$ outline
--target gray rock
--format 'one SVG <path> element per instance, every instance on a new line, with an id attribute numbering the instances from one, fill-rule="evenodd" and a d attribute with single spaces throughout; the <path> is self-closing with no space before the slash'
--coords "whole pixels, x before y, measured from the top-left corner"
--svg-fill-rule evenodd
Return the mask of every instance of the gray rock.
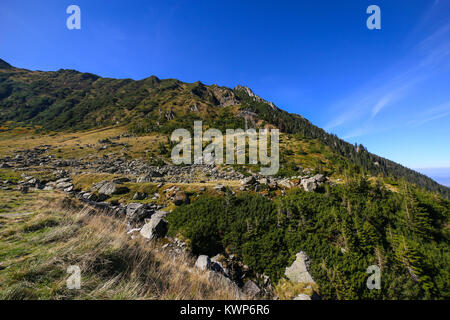
<path id="1" fill-rule="evenodd" d="M 205 255 L 200 255 L 197 259 L 196 264 L 195 262 L 195 267 L 197 267 L 199 269 L 204 271 L 210 269 L 211 265 L 211 261 L 209 257 Z"/>
<path id="2" fill-rule="evenodd" d="M 55 183 L 57 184 L 62 183 L 69 182 L 71 181 L 70 178 L 69 178 L 65 177 L 67 178 L 62 178 L 57 180 Z"/>
<path id="3" fill-rule="evenodd" d="M 269 186 L 268 184 L 270 190 L 274 190 L 278 188 L 278 185 L 276 181 L 273 180 L 269 182 Z"/>
<path id="4" fill-rule="evenodd" d="M 313 179 L 313 180 L 317 182 L 325 182 L 326 179 L 324 175 L 322 174 L 317 174 L 311 178 Z"/>
<path id="5" fill-rule="evenodd" d="M 265 178 L 261 178 L 263 179 L 259 179 L 258 182 L 259 183 L 264 185 L 268 185 L 269 183 L 269 179 Z"/>
<path id="6" fill-rule="evenodd" d="M 287 179 L 286 179 L 279 181 L 278 184 L 279 185 L 285 188 L 289 189 L 294 187 L 294 184 L 290 181 Z"/>
<path id="7" fill-rule="evenodd" d="M 19 189 L 22 194 L 27 194 L 29 191 L 29 187 L 27 186 L 20 186 L 20 189 Z"/>
<path id="8" fill-rule="evenodd" d="M 248 295 L 254 297 L 258 296 L 261 292 L 261 290 L 252 280 L 247 280 L 242 288 L 243 292 Z"/>
<path id="9" fill-rule="evenodd" d="M 137 203 L 131 203 L 126 206 L 126 214 L 127 220 L 131 223 L 137 223 L 144 220 L 146 217 L 150 215 L 150 213 L 146 205 L 145 204 Z"/>
<path id="10" fill-rule="evenodd" d="M 308 178 L 310 179 L 303 179 L 301 182 L 301 184 L 305 191 L 310 192 L 314 191 L 317 187 L 317 185 L 313 178 Z"/>
<path id="11" fill-rule="evenodd" d="M 108 196 L 116 194 L 122 194 L 128 192 L 129 190 L 127 187 L 119 185 L 113 182 L 108 182 L 104 184 L 98 189 L 98 193 L 108 195 Z"/>
<path id="12" fill-rule="evenodd" d="M 160 177 L 164 176 L 158 171 L 154 170 L 148 170 L 145 174 L 141 176 L 137 179 L 137 183 L 143 183 L 152 182 L 154 177 Z"/>
<path id="13" fill-rule="evenodd" d="M 311 297 L 308 295 L 304 294 L 300 294 L 293 299 L 294 300 L 311 300 Z"/>
<path id="14" fill-rule="evenodd" d="M 227 189 L 221 184 L 219 184 L 215 186 L 214 185 L 213 189 L 219 191 L 224 191 Z"/>
<path id="15" fill-rule="evenodd" d="M 144 193 L 140 192 L 136 192 L 133 197 L 133 200 L 143 200 L 148 196 Z"/>
<path id="16" fill-rule="evenodd" d="M 152 182 L 152 176 L 147 174 L 139 177 L 138 176 L 137 183 L 145 183 Z"/>
<path id="17" fill-rule="evenodd" d="M 65 189 L 71 187 L 73 187 L 73 184 L 70 182 L 59 182 L 61 183 L 57 183 L 56 186 L 57 189 Z"/>
<path id="18" fill-rule="evenodd" d="M 285 274 L 288 279 L 295 283 L 315 283 L 315 282 L 310 274 L 309 275 L 310 260 L 306 253 L 302 251 L 296 254 L 296 259 L 291 266 L 285 269 Z"/>
<path id="19" fill-rule="evenodd" d="M 189 204 L 189 198 L 186 193 L 182 192 L 184 191 L 180 191 L 176 193 L 174 200 L 174 204 L 177 206 L 179 206 L 185 204 Z"/>
<path id="20" fill-rule="evenodd" d="M 122 184 L 126 182 L 130 182 L 130 179 L 125 177 L 121 177 L 123 178 L 118 178 L 113 180 L 113 183 L 120 184 Z"/>
<path id="21" fill-rule="evenodd" d="M 64 192 L 69 192 L 73 191 L 74 187 L 73 185 L 70 186 L 64 189 Z"/>
<path id="22" fill-rule="evenodd" d="M 11 166 L 6 163 L 1 163 L 0 166 L 0 168 L 10 168 Z"/>
<path id="23" fill-rule="evenodd" d="M 151 218 L 149 223 L 145 224 L 140 231 L 140 234 L 145 238 L 150 239 L 161 238 L 165 236 L 167 232 L 167 221 L 160 215 L 154 214 Z"/>

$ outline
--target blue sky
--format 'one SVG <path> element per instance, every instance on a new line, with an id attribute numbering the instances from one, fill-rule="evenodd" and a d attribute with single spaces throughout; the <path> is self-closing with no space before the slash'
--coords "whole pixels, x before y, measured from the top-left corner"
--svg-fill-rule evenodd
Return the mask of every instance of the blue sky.
<path id="1" fill-rule="evenodd" d="M 64 0 L 42 1 L 2 0 L 0 6 L 0 57 L 15 66 L 31 69 L 50 70 L 69 68 L 98 74 L 102 76 L 140 79 L 152 75 L 162 78 L 175 78 L 188 82 L 199 81 L 232 87 L 238 84 L 248 85 L 257 94 L 290 112 L 299 113 L 314 123 L 350 142 L 362 143 L 372 152 L 423 172 L 446 185 L 450 183 L 450 0 L 378 0 L 252 1 L 248 0 L 210 1 L 162 1 L 98 1 Z M 72 4 L 80 5 L 82 30 L 66 29 L 66 8 Z M 373 3 L 381 8 L 381 30 L 368 30 L 366 26 L 366 8 Z"/>

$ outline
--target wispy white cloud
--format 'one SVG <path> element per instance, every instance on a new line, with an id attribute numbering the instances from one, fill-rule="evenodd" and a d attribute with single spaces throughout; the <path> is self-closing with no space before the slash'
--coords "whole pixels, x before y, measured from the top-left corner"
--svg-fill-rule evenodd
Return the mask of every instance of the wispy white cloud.
<path id="1" fill-rule="evenodd" d="M 429 122 L 432 121 L 444 118 L 448 116 L 450 116 L 450 102 L 449 102 L 433 108 L 432 108 L 425 112 L 418 115 L 418 118 L 415 119 L 408 122 L 408 124 L 414 127 L 417 127 Z"/>
<path id="2" fill-rule="evenodd" d="M 398 102 L 407 97 L 416 90 L 419 84 L 450 67 L 450 23 L 442 26 L 413 46 L 407 55 L 396 65 L 376 76 L 349 96 L 336 102 L 331 108 L 340 113 L 326 125 L 325 129 L 329 131 L 341 127 L 347 126 L 351 123 L 355 124 L 354 128 L 342 136 L 349 138 L 381 130 L 379 125 L 375 126 L 370 123 L 378 114 L 389 107 L 395 107 Z M 420 122 L 423 123 L 447 116 L 446 111 L 434 114 L 430 114 L 426 117 L 422 117 Z"/>

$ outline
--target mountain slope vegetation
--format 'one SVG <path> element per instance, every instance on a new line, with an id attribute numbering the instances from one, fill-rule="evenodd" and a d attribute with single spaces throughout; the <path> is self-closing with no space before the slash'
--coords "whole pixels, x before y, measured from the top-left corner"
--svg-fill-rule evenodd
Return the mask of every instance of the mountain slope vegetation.
<path id="1" fill-rule="evenodd" d="M 438 192 L 449 198 L 450 189 L 439 184 L 426 176 L 369 152 L 361 145 L 352 145 L 317 127 L 301 116 L 286 112 L 257 96 L 247 87 L 238 86 L 232 89 L 215 85 L 208 86 L 198 82 L 189 84 L 173 79 L 161 80 L 154 76 L 141 80 L 103 78 L 89 73 L 82 73 L 72 70 L 60 70 L 53 72 L 31 71 L 12 67 L 6 62 L 0 59 L 0 125 L 7 123 L 14 126 L 41 126 L 43 130 L 66 130 L 75 131 L 115 125 L 128 127 L 130 131 L 136 134 L 148 134 L 154 132 L 169 134 L 176 128 L 191 128 L 194 120 L 202 120 L 205 125 L 219 129 L 253 127 L 275 126 L 285 133 L 294 134 L 299 138 L 315 139 L 332 150 L 334 154 L 342 157 L 352 164 L 351 170 L 362 171 L 374 176 L 382 175 L 397 178 L 403 177 L 408 181 L 433 192 Z"/>
<path id="2" fill-rule="evenodd" d="M 450 189 L 440 185 L 428 177 L 371 153 L 363 145 L 352 145 L 315 126 L 302 116 L 286 112 L 256 95 L 248 87 L 238 86 L 233 89 L 200 83 L 186 83 L 173 79 L 161 80 L 154 76 L 141 80 L 103 78 L 96 75 L 70 70 L 47 72 L 18 69 L 0 59 L 0 236 L 3 240 L 0 253 L 4 260 L 0 265 L 0 297 L 5 299 L 26 298 L 68 299 L 73 298 L 211 298 L 220 285 L 196 274 L 184 281 L 187 270 L 162 261 L 173 261 L 164 254 L 152 256 L 146 242 L 128 235 L 124 223 L 111 217 L 99 216 L 88 219 L 81 211 L 59 206 L 47 208 L 49 201 L 35 208 L 46 197 L 57 197 L 63 202 L 77 203 L 86 196 L 90 203 L 122 210 L 137 205 L 167 209 L 168 235 L 160 241 L 181 240 L 193 255 L 231 257 L 248 267 L 244 278 L 233 278 L 240 287 L 250 279 L 262 287 L 273 283 L 274 292 L 282 299 L 291 299 L 307 288 L 287 281 L 285 271 L 301 250 L 311 257 L 310 272 L 317 286 L 312 289 L 323 299 L 446 299 L 450 298 L 449 245 Z M 275 177 L 259 177 L 259 165 L 173 166 L 170 161 L 171 142 L 168 136 L 177 128 L 191 129 L 195 120 L 202 120 L 204 127 L 213 127 L 223 131 L 230 128 L 280 128 L 280 170 Z M 77 297 L 64 289 L 65 265 L 80 262 L 88 271 L 92 265 L 106 265 L 105 274 L 87 273 L 88 286 Z M 377 265 L 382 273 L 381 290 L 368 290 L 366 268 Z M 98 251 L 80 246 L 80 239 L 96 233 L 89 243 L 98 245 Z M 240 298 L 233 289 L 224 287 L 218 298 Z M 154 283 L 165 290 L 153 295 L 155 287 L 145 285 L 151 279 L 174 279 Z M 118 188 L 109 195 L 101 194 L 98 183 Z M 302 182 L 320 176 L 320 183 L 310 190 Z M 75 247 L 80 255 L 71 256 L 66 253 Z M 188 267 L 195 262 L 190 257 Z M 48 275 L 45 270 L 56 270 Z"/>

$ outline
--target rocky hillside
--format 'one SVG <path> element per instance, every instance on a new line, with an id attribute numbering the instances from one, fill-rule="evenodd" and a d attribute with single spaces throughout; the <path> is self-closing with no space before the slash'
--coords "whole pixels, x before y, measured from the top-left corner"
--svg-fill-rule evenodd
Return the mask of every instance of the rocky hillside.
<path id="1" fill-rule="evenodd" d="M 303 117 L 285 112 L 254 94 L 249 88 L 239 86 L 234 89 L 151 77 L 140 81 L 108 79 L 69 70 L 46 72 L 17 69 L 2 61 L 0 69 L 0 299 L 139 298 L 158 299 L 264 298 L 271 299 L 449 299 L 449 230 L 450 204 L 448 190 L 426 177 L 368 152 L 362 145 L 353 146 L 313 125 Z M 174 128 L 191 128 L 196 119 L 216 128 L 280 127 L 280 170 L 276 176 L 260 176 L 258 165 L 172 165 L 169 154 L 174 144 L 167 138 Z M 68 265 L 79 265 L 85 281 L 81 291 L 69 291 L 65 285 Z M 373 291 L 367 287 L 368 267 L 378 267 L 381 273 L 381 286 Z"/>
<path id="2" fill-rule="evenodd" d="M 189 84 L 173 79 L 161 80 L 154 76 L 141 80 L 103 78 L 89 73 L 82 73 L 72 70 L 61 70 L 54 72 L 31 71 L 12 67 L 6 62 L 0 59 L 0 126 L 39 126 L 43 131 L 57 130 L 75 131 L 110 126 L 126 126 L 131 133 L 138 134 L 162 133 L 168 134 L 177 128 L 191 128 L 194 120 L 202 120 L 205 124 L 218 129 L 273 126 L 277 127 L 283 132 L 296 135 L 298 138 L 315 139 L 332 150 L 334 155 L 345 159 L 358 172 L 366 172 L 373 176 L 381 175 L 404 179 L 434 192 L 439 192 L 449 198 L 450 189 L 438 184 L 428 177 L 393 162 L 370 153 L 361 145 L 351 145 L 315 126 L 299 115 L 287 113 L 254 94 L 249 88 L 241 86 L 232 89 L 215 85 L 208 86 L 198 82 Z"/>

